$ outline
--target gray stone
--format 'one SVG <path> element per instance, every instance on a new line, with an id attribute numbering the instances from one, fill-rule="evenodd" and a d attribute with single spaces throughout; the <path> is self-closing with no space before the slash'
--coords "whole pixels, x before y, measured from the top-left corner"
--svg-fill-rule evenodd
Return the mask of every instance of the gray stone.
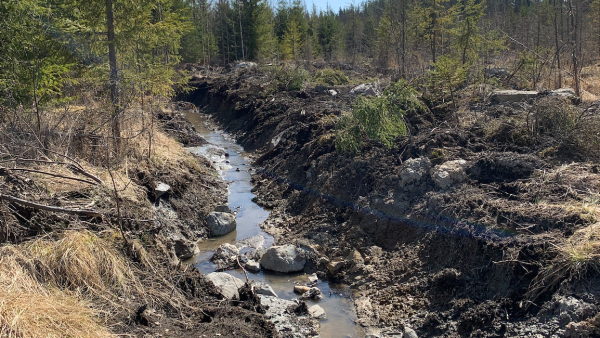
<path id="1" fill-rule="evenodd" d="M 490 100 L 495 103 L 514 102 L 519 102 L 537 97 L 538 93 L 537 91 L 529 91 L 507 90 L 494 91 L 490 96 Z"/>
<path id="2" fill-rule="evenodd" d="M 405 327 L 404 330 L 403 338 L 418 338 L 417 334 L 416 333 L 414 330 L 408 327 Z"/>
<path id="3" fill-rule="evenodd" d="M 575 89 L 569 88 L 559 88 L 561 89 L 551 90 L 549 95 L 552 96 L 557 96 L 569 98 L 577 98 L 577 96 L 574 90 Z"/>
<path id="4" fill-rule="evenodd" d="M 235 230 L 237 226 L 235 216 L 229 213 L 221 212 L 212 212 L 207 216 L 206 221 L 209 232 L 211 237 L 216 237 L 224 235 L 231 232 Z"/>
<path id="5" fill-rule="evenodd" d="M 362 84 L 355 87 L 349 92 L 353 96 L 363 95 L 366 96 L 380 96 L 381 94 L 381 89 L 380 89 L 378 84 L 376 83 L 365 83 L 367 84 Z"/>
<path id="6" fill-rule="evenodd" d="M 260 284 L 255 287 L 256 294 L 257 293 L 258 294 L 275 297 L 279 297 L 277 295 L 270 285 L 266 284 Z"/>
<path id="7" fill-rule="evenodd" d="M 306 260 L 303 250 L 295 247 L 294 245 L 286 245 L 282 246 L 274 246 L 266 250 L 266 251 L 261 258 L 260 263 L 263 268 L 278 272 L 285 272 L 283 273 L 301 271 L 304 267 Z"/>
<path id="8" fill-rule="evenodd" d="M 239 299 L 239 288 L 244 287 L 244 282 L 240 279 L 228 274 L 224 272 L 214 272 L 207 275 L 206 274 L 206 278 L 211 281 L 223 296 L 227 299 Z"/>
<path id="9" fill-rule="evenodd" d="M 257 64 L 253 62 L 241 62 L 237 64 L 236 63 L 236 68 L 252 68 L 256 66 Z"/>
<path id="10" fill-rule="evenodd" d="M 162 182 L 158 182 L 158 183 L 154 190 L 155 198 L 158 198 L 168 192 L 171 188 L 168 184 Z"/>
<path id="11" fill-rule="evenodd" d="M 248 260 L 246 264 L 245 265 L 246 270 L 256 273 L 260 272 L 261 268 L 260 267 L 260 263 L 253 260 Z"/>
<path id="12" fill-rule="evenodd" d="M 309 283 L 314 283 L 318 281 L 318 277 L 316 273 L 314 273 L 308 276 Z"/>
<path id="13" fill-rule="evenodd" d="M 402 171 L 400 173 L 400 177 L 402 180 L 402 186 L 409 184 L 420 181 L 423 177 L 428 171 L 431 166 L 430 160 L 426 157 L 422 157 L 418 158 L 410 159 L 403 163 Z"/>
<path id="14" fill-rule="evenodd" d="M 225 205 L 220 205 L 216 207 L 214 211 L 217 212 L 233 213 L 229 206 Z"/>
<path id="15" fill-rule="evenodd" d="M 265 238 L 261 235 L 259 234 L 236 242 L 235 244 L 238 249 L 247 248 L 260 249 L 258 248 L 264 247 L 263 246 L 265 242 Z"/>
<path id="16" fill-rule="evenodd" d="M 323 295 L 321 291 L 316 287 L 311 287 L 308 291 L 304 292 L 300 297 L 300 299 L 308 299 L 319 300 L 323 299 Z"/>
<path id="17" fill-rule="evenodd" d="M 449 161 L 435 167 L 431 169 L 431 174 L 432 178 L 438 187 L 445 189 L 456 183 L 464 181 L 467 177 L 465 169 L 468 164 L 465 160 L 459 159 L 460 160 Z"/>
<path id="18" fill-rule="evenodd" d="M 308 312 L 313 318 L 320 319 L 324 319 L 326 318 L 326 314 L 323 308 L 318 305 L 314 305 L 308 308 Z"/>
<path id="19" fill-rule="evenodd" d="M 274 324 L 277 331 L 280 332 L 284 332 L 286 337 L 295 338 L 318 337 L 318 329 L 319 325 L 317 321 L 309 317 L 303 316 L 298 316 L 293 312 L 300 304 L 296 301 L 283 299 L 275 297 L 263 295 L 258 295 L 261 305 L 266 309 L 265 318 Z"/>
<path id="20" fill-rule="evenodd" d="M 285 142 L 286 140 L 285 134 L 287 130 L 287 129 L 282 132 L 278 134 L 274 137 L 271 140 L 269 148 L 270 150 L 278 146 L 281 142 Z"/>
<path id="21" fill-rule="evenodd" d="M 239 255 L 239 251 L 237 247 L 231 244 L 227 243 L 220 245 L 217 249 L 216 253 L 213 256 L 211 260 L 213 261 L 218 260 L 227 261 L 236 260 L 237 256 Z"/>
<path id="22" fill-rule="evenodd" d="M 193 257 L 199 253 L 199 249 L 197 243 L 189 240 L 185 238 L 178 236 L 174 238 L 174 248 L 176 256 L 180 259 L 184 260 Z"/>
<path id="23" fill-rule="evenodd" d="M 332 89 L 327 91 L 331 96 L 336 96 L 338 94 L 337 91 L 336 91 Z"/>

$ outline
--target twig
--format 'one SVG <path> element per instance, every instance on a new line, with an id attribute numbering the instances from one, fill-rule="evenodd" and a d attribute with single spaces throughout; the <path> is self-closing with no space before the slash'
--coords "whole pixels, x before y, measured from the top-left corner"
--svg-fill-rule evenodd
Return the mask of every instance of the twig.
<path id="1" fill-rule="evenodd" d="M 18 198 L 8 195 L 0 194 L 0 199 L 19 204 L 23 205 L 37 209 L 49 211 L 54 212 L 61 212 L 70 214 L 74 214 L 87 216 L 102 217 L 101 213 L 91 210 L 81 210 L 67 209 L 59 207 L 49 206 L 36 203 Z"/>
<path id="2" fill-rule="evenodd" d="M 169 301 L 170 301 L 174 293 L 174 291 L 176 287 L 180 282 L 183 276 L 187 270 L 190 265 L 188 263 L 185 268 L 183 272 L 180 275 L 177 281 L 173 286 L 172 290 L 169 297 Z"/>
<path id="3" fill-rule="evenodd" d="M 246 284 L 250 285 L 249 284 L 249 280 L 247 272 L 243 266 L 241 264 L 239 260 L 239 256 L 236 256 L 236 260 L 238 264 L 243 271 L 245 275 L 246 280 Z"/>
<path id="4" fill-rule="evenodd" d="M 126 237 L 123 228 L 121 216 L 120 204 L 118 191 L 116 187 L 116 184 L 114 179 L 113 174 L 110 168 L 109 152 L 108 147 L 108 142 L 106 142 L 106 154 L 107 166 L 107 170 L 111 179 L 114 191 L 117 209 L 117 221 L 119 225 L 119 230 L 128 248 L 129 246 L 129 242 Z"/>

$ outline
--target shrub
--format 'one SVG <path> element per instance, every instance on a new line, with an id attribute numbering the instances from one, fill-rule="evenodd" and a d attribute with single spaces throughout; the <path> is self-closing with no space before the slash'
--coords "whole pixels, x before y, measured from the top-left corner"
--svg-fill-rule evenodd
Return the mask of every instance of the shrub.
<path id="1" fill-rule="evenodd" d="M 305 82 L 310 79 L 309 73 L 304 69 L 294 65 L 286 64 L 280 67 L 275 66 L 267 68 L 266 72 L 270 82 L 268 89 L 271 92 L 295 90 L 301 90 L 303 87 Z"/>
<path id="2" fill-rule="evenodd" d="M 349 79 L 341 70 L 327 69 L 322 69 L 324 70 L 317 71 L 314 77 L 315 82 L 317 82 L 333 86 L 337 85 L 341 85 L 349 83 Z"/>
<path id="3" fill-rule="evenodd" d="M 417 97 L 418 92 L 403 79 L 387 87 L 381 97 L 373 97 L 369 98 L 360 96 L 354 102 L 352 111 L 341 116 L 336 125 L 336 149 L 341 152 L 355 153 L 361 149 L 364 138 L 383 143 L 386 147 L 391 148 L 396 137 L 407 134 L 407 128 L 402 116 L 408 112 L 421 112 L 426 109 Z"/>

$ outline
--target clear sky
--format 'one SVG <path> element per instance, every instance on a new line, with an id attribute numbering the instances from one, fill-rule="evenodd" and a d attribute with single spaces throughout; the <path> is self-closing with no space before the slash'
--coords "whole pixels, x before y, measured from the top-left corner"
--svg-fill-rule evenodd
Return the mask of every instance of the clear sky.
<path id="1" fill-rule="evenodd" d="M 317 10 L 321 10 L 325 11 L 328 4 L 335 13 L 342 7 L 349 7 L 350 4 L 352 4 L 352 0 L 305 0 L 306 2 L 309 13 L 312 9 L 313 2 L 317 6 Z M 360 2 L 355 0 L 354 3 L 358 5 Z"/>

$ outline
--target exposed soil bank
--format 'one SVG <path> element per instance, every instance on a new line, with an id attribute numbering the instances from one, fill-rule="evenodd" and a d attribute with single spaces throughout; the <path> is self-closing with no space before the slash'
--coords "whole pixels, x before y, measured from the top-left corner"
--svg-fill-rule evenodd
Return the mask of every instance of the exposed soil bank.
<path id="1" fill-rule="evenodd" d="M 389 150 L 377 144 L 367 144 L 357 156 L 335 153 L 333 129 L 337 116 L 351 108 L 350 87 L 310 87 L 304 91 L 282 92 L 267 96 L 260 91 L 264 75 L 253 70 L 235 74 L 222 74 L 198 80 L 193 84 L 196 89 L 187 98 L 224 125 L 245 148 L 260 155 L 255 163 L 263 169 L 254 177 L 258 204 L 274 208 L 263 228 L 275 236 L 277 244 L 294 243 L 313 248 L 321 258 L 315 261 L 315 268 L 327 274 L 331 280 L 350 283 L 357 296 L 355 304 L 360 324 L 385 336 L 396 336 L 410 326 L 420 336 L 469 336 L 486 337 L 517 336 L 594 336 L 597 332 L 599 295 L 597 274 L 587 270 L 584 277 L 560 271 L 555 281 L 540 274 L 559 253 L 554 247 L 596 222 L 595 206 L 588 203 L 599 193 L 600 181 L 595 166 L 581 163 L 565 165 L 542 158 L 535 147 L 522 147 L 494 135 L 490 137 L 482 124 L 474 123 L 464 128 L 446 122 L 448 111 L 436 109 L 429 115 L 406 117 L 412 134 L 396 141 L 396 148 Z M 504 107 L 480 105 L 474 114 L 489 122 L 502 115 L 502 111 L 524 109 L 509 105 Z M 547 290 L 531 288 L 537 280 L 551 284 Z M 328 261 L 344 261 L 333 269 Z M 339 94 L 332 97 L 325 89 L 335 89 Z"/>

